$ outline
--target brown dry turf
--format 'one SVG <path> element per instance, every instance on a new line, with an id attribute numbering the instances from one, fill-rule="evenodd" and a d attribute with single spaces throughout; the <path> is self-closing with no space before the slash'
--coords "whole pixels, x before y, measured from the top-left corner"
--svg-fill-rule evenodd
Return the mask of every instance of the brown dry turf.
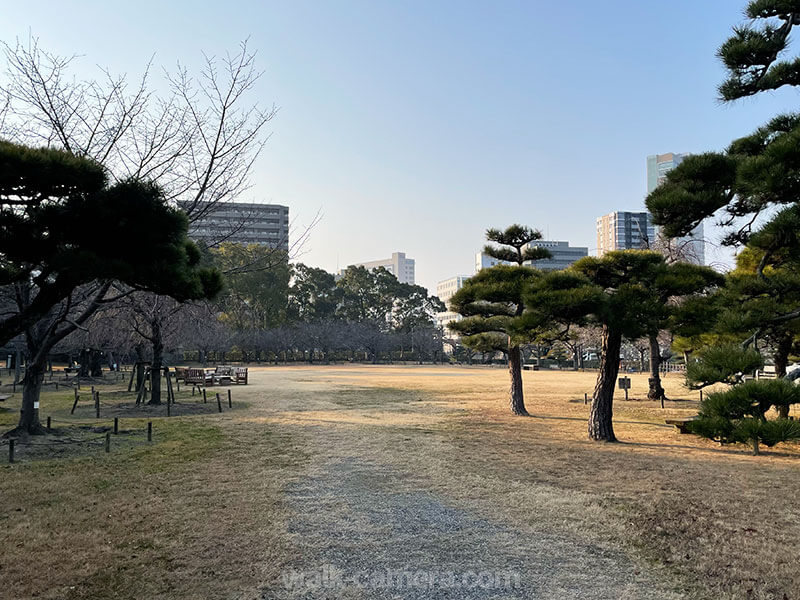
<path id="1" fill-rule="evenodd" d="M 503 370 L 478 367 L 357 366 L 253 368 L 250 386 L 234 388 L 234 411 L 206 412 L 184 391 L 171 418 L 104 405 L 104 416 L 123 415 L 123 429 L 132 431 L 106 455 L 100 446 L 74 444 L 51 458 L 21 446 L 15 465 L 5 465 L 6 446 L 0 447 L 0 598 L 244 598 L 279 597 L 280 572 L 288 565 L 313 565 L 318 551 L 297 528 L 305 520 L 297 490 L 317 480 L 328 466 L 355 458 L 394 473 L 394 494 L 423 493 L 461 511 L 519 533 L 547 530 L 624 557 L 661 589 L 682 597 L 799 600 L 800 448 L 786 445 L 753 458 L 744 447 L 725 447 L 677 432 L 663 422 L 665 417 L 689 416 L 696 411 L 697 393 L 683 389 L 679 375 L 666 378 L 666 389 L 673 401 L 663 411 L 653 402 L 634 400 L 646 394 L 646 375 L 633 375 L 632 401 L 615 400 L 615 428 L 620 444 L 598 444 L 587 441 L 584 391 L 591 395 L 595 373 L 525 372 L 524 379 L 530 418 L 511 417 L 506 408 L 507 373 Z M 45 392 L 42 413 L 69 420 L 71 391 Z M 0 412 L 0 428 L 10 428 L 19 408 L 17 393 Z M 139 435 L 149 417 L 154 419 L 156 438 L 149 446 Z M 81 439 L 81 431 L 61 424 L 60 439 Z M 131 397 L 113 394 L 109 385 L 104 403 L 130 403 Z M 92 407 L 83 402 L 72 419 L 91 420 Z M 316 526 L 325 528 L 325 514 L 314 516 Z M 338 507 L 327 518 L 341 519 Z"/>

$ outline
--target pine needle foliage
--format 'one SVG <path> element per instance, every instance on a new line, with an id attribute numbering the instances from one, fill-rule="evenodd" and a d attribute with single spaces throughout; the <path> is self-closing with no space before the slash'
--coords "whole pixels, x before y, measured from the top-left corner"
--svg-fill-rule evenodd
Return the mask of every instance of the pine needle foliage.
<path id="1" fill-rule="evenodd" d="M 744 375 L 751 373 L 764 366 L 764 359 L 757 351 L 751 348 L 743 348 L 739 345 L 729 344 L 708 347 L 699 353 L 698 359 L 687 364 L 687 384 L 690 389 L 699 389 L 715 383 L 723 383 L 734 385 L 743 381 Z"/>
<path id="2" fill-rule="evenodd" d="M 551 257 L 550 251 L 528 245 L 542 237 L 539 231 L 525 226 L 514 224 L 504 230 L 491 228 L 486 231 L 486 240 L 495 243 L 485 246 L 484 252 L 497 259 L 511 264 L 503 264 L 484 269 L 466 281 L 464 286 L 450 299 L 450 309 L 462 315 L 463 319 L 449 323 L 450 330 L 462 335 L 462 341 L 466 346 L 482 351 L 489 349 L 502 350 L 507 354 L 511 381 L 510 402 L 512 414 L 527 415 L 522 390 L 522 362 L 520 346 L 535 339 L 542 331 L 536 327 L 526 327 L 522 319 L 524 311 L 523 295 L 530 284 L 542 276 L 541 272 L 523 264 L 529 262 Z"/>
<path id="3" fill-rule="evenodd" d="M 778 379 L 774 380 L 752 380 L 735 386 L 728 390 L 709 394 L 702 402 L 697 420 L 689 423 L 690 431 L 703 437 L 724 443 L 752 443 L 754 453 L 757 454 L 759 443 L 771 447 L 779 443 L 800 439 L 800 422 L 783 419 L 771 420 L 767 419 L 767 412 L 771 409 L 800 403 L 800 387 L 787 380 Z"/>

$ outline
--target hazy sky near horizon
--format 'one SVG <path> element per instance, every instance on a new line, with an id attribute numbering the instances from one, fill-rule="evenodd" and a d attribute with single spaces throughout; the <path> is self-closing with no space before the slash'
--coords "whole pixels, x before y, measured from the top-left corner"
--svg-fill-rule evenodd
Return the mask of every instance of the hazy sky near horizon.
<path id="1" fill-rule="evenodd" d="M 486 228 L 518 222 L 540 228 L 545 237 L 595 249 L 595 217 L 616 210 L 642 210 L 645 193 L 645 160 L 648 153 L 717 151 L 780 112 L 796 110 L 798 97 L 792 89 L 726 106 L 716 100 L 716 87 L 725 75 L 714 51 L 741 19 L 744 0 L 675 0 L 669 4 L 633 0 L 545 2 L 398 1 L 184 2 L 38 1 L 34 3 L 2 2 L 0 40 L 12 43 L 33 34 L 44 48 L 65 55 L 77 54 L 76 76 L 97 75 L 99 66 L 136 76 L 150 58 L 169 69 L 179 61 L 197 72 L 203 54 L 224 54 L 247 37 L 264 73 L 252 99 L 280 108 L 270 127 L 272 136 L 254 171 L 253 187 L 243 199 L 287 204 L 299 229 L 321 211 L 324 217 L 313 230 L 299 260 L 331 271 L 352 263 L 383 258 L 398 250 L 416 260 L 417 282 L 435 291 L 436 281 L 458 274 L 470 274 Z"/>

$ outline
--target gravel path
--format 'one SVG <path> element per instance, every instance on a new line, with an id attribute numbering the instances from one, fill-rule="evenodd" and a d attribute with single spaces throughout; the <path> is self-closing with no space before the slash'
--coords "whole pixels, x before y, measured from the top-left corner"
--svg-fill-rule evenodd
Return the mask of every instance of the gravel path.
<path id="1" fill-rule="evenodd" d="M 290 486 L 287 499 L 294 515 L 290 530 L 302 555 L 279 581 L 265 589 L 263 599 L 382 598 L 423 599 L 501 599 L 610 600 L 677 599 L 683 596 L 661 589 L 655 581 L 639 571 L 625 554 L 609 551 L 544 526 L 541 531 L 519 531 L 502 524 L 494 523 L 453 505 L 426 490 L 409 488 L 406 474 L 359 457 L 332 458 L 305 479 Z"/>

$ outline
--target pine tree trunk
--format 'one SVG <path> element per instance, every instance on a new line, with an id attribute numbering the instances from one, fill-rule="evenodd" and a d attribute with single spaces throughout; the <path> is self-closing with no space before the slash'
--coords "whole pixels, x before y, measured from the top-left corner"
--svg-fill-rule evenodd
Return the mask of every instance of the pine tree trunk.
<path id="1" fill-rule="evenodd" d="M 17 431 L 29 434 L 43 434 L 45 431 L 39 420 L 39 406 L 40 394 L 45 371 L 45 359 L 29 362 L 26 367 L 25 375 L 22 381 L 23 386 L 22 401 L 22 406 Z"/>
<path id="2" fill-rule="evenodd" d="M 512 345 L 509 341 L 508 358 L 508 366 L 511 383 L 510 390 L 510 404 L 511 412 L 516 415 L 529 416 L 524 403 L 522 376 L 521 361 L 521 353 L 519 345 Z"/>
<path id="3" fill-rule="evenodd" d="M 616 438 L 613 430 L 613 400 L 614 390 L 619 369 L 621 341 L 621 332 L 606 325 L 603 326 L 600 366 L 589 417 L 588 431 L 590 439 L 600 441 L 615 442 Z"/>
<path id="4" fill-rule="evenodd" d="M 666 400 L 665 391 L 662 386 L 660 374 L 661 355 L 657 335 L 649 335 L 650 355 L 650 371 L 648 399 L 653 400 Z"/>
<path id="5" fill-rule="evenodd" d="M 775 368 L 775 374 L 776 378 L 781 378 L 785 377 L 788 364 L 788 360 L 792 345 L 792 336 L 788 334 L 781 337 L 776 347 L 773 359 Z M 786 405 L 777 407 L 780 419 L 788 419 L 790 406 Z"/>
<path id="6" fill-rule="evenodd" d="M 163 351 L 164 347 L 160 325 L 155 319 L 151 324 L 152 332 L 152 347 L 153 355 L 151 367 L 151 397 L 148 404 L 157 405 L 161 405 L 161 374 L 163 366 Z"/>
<path id="7" fill-rule="evenodd" d="M 14 365 L 15 371 L 14 384 L 20 384 L 22 377 L 22 353 L 20 349 L 16 350 Z"/>

